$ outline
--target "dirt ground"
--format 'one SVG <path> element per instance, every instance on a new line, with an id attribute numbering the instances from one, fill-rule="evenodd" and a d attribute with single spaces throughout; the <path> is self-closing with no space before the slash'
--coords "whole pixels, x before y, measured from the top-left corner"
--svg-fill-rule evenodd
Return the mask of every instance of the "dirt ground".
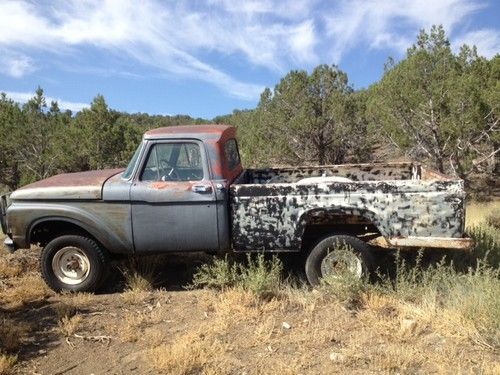
<path id="1" fill-rule="evenodd" d="M 13 366 L 4 366 L 4 373 L 33 374 L 100 374 L 159 373 L 182 374 L 275 374 L 382 373 L 500 373 L 497 349 L 472 337 L 453 323 L 451 327 L 444 321 L 437 325 L 427 313 L 383 297 L 364 296 L 360 305 L 350 306 L 306 288 L 291 288 L 283 291 L 282 296 L 262 300 L 251 293 L 235 289 L 222 291 L 202 290 L 187 290 L 182 287 L 189 284 L 194 269 L 204 258 L 173 257 L 161 266 L 162 272 L 157 288 L 149 291 L 127 290 L 123 278 L 117 277 L 110 281 L 108 290 L 101 294 L 56 295 L 47 289 L 38 274 L 36 250 L 21 250 L 12 255 L 3 251 L 0 256 L 0 332 L 3 336 L 3 345 L 17 361 Z"/>

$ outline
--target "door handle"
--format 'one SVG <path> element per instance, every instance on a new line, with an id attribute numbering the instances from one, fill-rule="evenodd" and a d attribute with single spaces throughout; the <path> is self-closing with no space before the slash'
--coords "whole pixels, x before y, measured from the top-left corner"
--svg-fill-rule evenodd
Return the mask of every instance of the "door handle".
<path id="1" fill-rule="evenodd" d="M 197 193 L 204 194 L 211 193 L 212 191 L 212 186 L 208 185 L 193 185 L 192 187 L 192 191 Z"/>

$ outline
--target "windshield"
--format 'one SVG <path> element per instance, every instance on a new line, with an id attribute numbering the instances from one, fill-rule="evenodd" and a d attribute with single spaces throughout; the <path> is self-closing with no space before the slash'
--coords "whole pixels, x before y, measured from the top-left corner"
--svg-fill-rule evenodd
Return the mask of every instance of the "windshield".
<path id="1" fill-rule="evenodd" d="M 140 152 L 142 148 L 142 143 L 141 143 L 135 152 L 128 165 L 125 171 L 123 172 L 122 177 L 124 179 L 128 179 L 130 178 L 132 174 L 136 163 L 139 156 Z"/>

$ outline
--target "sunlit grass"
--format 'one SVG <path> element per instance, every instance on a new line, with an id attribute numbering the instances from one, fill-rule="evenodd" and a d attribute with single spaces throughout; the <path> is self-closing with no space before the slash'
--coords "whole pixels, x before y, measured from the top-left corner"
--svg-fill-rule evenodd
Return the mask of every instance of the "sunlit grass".
<path id="1" fill-rule="evenodd" d="M 466 227 L 469 227 L 482 224 L 487 221 L 488 217 L 496 213 L 500 212 L 500 199 L 489 202 L 471 202 L 467 204 L 466 209 Z"/>

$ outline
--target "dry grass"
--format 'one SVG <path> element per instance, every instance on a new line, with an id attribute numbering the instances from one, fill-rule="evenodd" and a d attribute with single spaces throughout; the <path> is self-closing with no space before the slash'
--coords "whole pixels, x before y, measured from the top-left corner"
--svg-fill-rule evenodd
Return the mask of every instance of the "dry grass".
<path id="1" fill-rule="evenodd" d="M 118 325 L 117 324 L 116 330 L 118 337 L 124 342 L 136 342 L 142 337 L 143 331 L 145 324 L 148 320 L 146 314 L 139 312 L 129 312 L 123 317 Z"/>
<path id="2" fill-rule="evenodd" d="M 159 273 L 157 267 L 159 261 L 158 257 L 135 258 L 130 258 L 125 264 L 120 267 L 120 269 L 125 279 L 126 285 L 126 290 L 134 292 L 147 292 L 153 290 L 158 281 L 157 278 Z"/>
<path id="3" fill-rule="evenodd" d="M 63 336 L 68 337 L 69 337 L 76 333 L 78 329 L 79 329 L 82 322 L 82 316 L 77 314 L 78 315 L 70 316 L 72 317 L 67 316 L 63 316 L 58 322 L 58 330 Z"/>
<path id="4" fill-rule="evenodd" d="M 224 374 L 229 372 L 230 367 L 226 364 L 222 358 L 227 348 L 215 335 L 200 331 L 201 332 L 189 332 L 177 338 L 173 344 L 169 345 L 161 345 L 150 350 L 149 354 L 154 368 L 170 374 L 177 374 L 182 375 L 203 373 L 204 374 Z"/>
<path id="5" fill-rule="evenodd" d="M 497 199 L 491 202 L 472 202 L 467 204 L 466 211 L 466 227 L 470 227 L 483 224 L 493 215 L 497 215 L 500 211 L 500 199 Z"/>
<path id="6" fill-rule="evenodd" d="M 9 318 L 2 318 L 0 321 L 0 352 L 13 353 L 17 352 L 21 347 L 24 341 L 28 338 L 31 331 L 31 327 L 28 323 L 24 322 L 19 322 Z"/>
<path id="7" fill-rule="evenodd" d="M 0 352 L 0 375 L 8 375 L 12 373 L 13 372 L 13 368 L 17 361 L 17 356 L 15 355 L 1 354 Z"/>
<path id="8" fill-rule="evenodd" d="M 95 300 L 95 295 L 91 293 L 62 293 L 60 297 L 61 302 L 72 306 L 76 309 L 80 309 L 82 308 L 89 307 Z"/>
<path id="9" fill-rule="evenodd" d="M 4 279 L 9 278 L 16 277 L 20 276 L 23 271 L 21 265 L 17 264 L 13 264 L 7 259 L 1 256 L 0 261 L 0 279 Z"/>
<path id="10" fill-rule="evenodd" d="M 148 297 L 150 292 L 144 291 L 140 289 L 129 289 L 124 292 L 120 295 L 127 304 L 138 304 L 144 302 L 144 300 Z"/>
<path id="11" fill-rule="evenodd" d="M 11 307 L 26 305 L 33 302 L 42 300 L 54 294 L 53 293 L 39 276 L 35 275 L 26 276 L 10 279 L 8 284 L 2 288 L 0 285 L 0 302 L 5 305 L 9 305 Z"/>

